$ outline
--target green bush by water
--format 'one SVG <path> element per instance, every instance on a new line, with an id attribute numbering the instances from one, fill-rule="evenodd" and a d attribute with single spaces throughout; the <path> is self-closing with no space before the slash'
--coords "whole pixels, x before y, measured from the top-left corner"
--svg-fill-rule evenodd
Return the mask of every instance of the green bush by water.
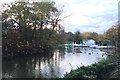
<path id="1" fill-rule="evenodd" d="M 108 57 L 106 60 L 104 59 L 101 61 L 97 63 L 93 64 L 89 66 L 83 66 L 75 70 L 71 70 L 71 72 L 70 73 L 66 73 L 64 76 L 64 78 L 78 78 L 89 79 L 93 79 L 91 80 L 95 79 L 108 78 L 110 73 L 110 72 L 117 66 L 112 63 L 113 62 L 112 58 Z"/>

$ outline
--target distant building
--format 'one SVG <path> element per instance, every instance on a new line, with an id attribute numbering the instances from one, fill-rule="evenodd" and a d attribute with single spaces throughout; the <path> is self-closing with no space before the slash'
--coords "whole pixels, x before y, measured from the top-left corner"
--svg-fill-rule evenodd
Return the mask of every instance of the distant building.
<path id="1" fill-rule="evenodd" d="M 91 40 L 86 41 L 85 44 L 89 46 L 96 45 L 96 43 L 95 45 L 96 41 L 91 39 Z"/>

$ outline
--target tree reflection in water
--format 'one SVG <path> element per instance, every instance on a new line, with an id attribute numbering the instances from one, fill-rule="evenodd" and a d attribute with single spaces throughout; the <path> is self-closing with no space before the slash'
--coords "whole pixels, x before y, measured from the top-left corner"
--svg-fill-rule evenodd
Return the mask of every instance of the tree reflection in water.
<path id="1" fill-rule="evenodd" d="M 2 63 L 2 69 L 3 71 L 2 72 L 3 78 L 11 78 L 9 77 L 18 78 L 48 78 L 63 77 L 66 72 L 70 72 L 71 68 L 72 65 L 73 70 L 74 69 L 75 69 L 79 66 L 86 65 L 84 66 L 89 65 L 90 65 L 102 59 L 103 58 L 107 57 L 105 56 L 102 57 L 102 54 L 96 54 L 101 52 L 100 51 L 94 50 L 93 49 L 93 53 L 91 55 L 87 54 L 85 54 L 86 51 L 83 53 L 78 53 L 74 54 L 68 53 L 64 54 L 62 51 L 62 53 L 57 50 L 51 55 L 47 55 L 43 57 L 43 56 L 26 57 L 21 58 L 7 59 L 3 59 L 2 61 L 3 65 Z M 71 64 L 71 66 L 69 65 Z"/>

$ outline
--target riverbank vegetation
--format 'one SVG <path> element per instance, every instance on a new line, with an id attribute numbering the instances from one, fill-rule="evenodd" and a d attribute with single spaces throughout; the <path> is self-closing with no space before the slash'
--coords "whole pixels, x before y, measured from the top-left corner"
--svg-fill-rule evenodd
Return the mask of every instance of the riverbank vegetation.
<path id="1" fill-rule="evenodd" d="M 114 78 L 116 79 L 120 79 L 120 44 L 119 46 L 120 42 L 120 34 L 119 29 L 120 31 L 120 25 L 115 25 L 117 26 L 114 26 L 107 31 L 102 35 L 100 36 L 104 37 L 100 39 L 102 40 L 100 40 L 102 44 L 106 39 L 109 43 L 109 45 L 112 45 L 116 47 L 116 52 L 111 54 L 114 54 L 110 56 L 107 56 L 107 59 L 103 59 L 103 60 L 97 63 L 93 64 L 89 66 L 85 66 L 79 67 L 79 68 L 75 70 L 71 70 L 71 72 L 70 73 L 66 73 L 64 77 L 64 78 L 68 79 L 66 78 L 70 79 L 69 78 L 73 79 L 72 78 L 74 79 L 75 78 L 88 79 L 92 79 L 90 80 L 96 79 L 101 80 Z"/>
<path id="2" fill-rule="evenodd" d="M 91 39 L 95 40 L 97 45 L 104 46 L 116 46 L 117 45 L 117 41 L 116 41 L 118 34 L 117 35 L 118 31 L 117 28 L 118 30 L 118 25 L 116 24 L 114 25 L 105 32 L 103 34 L 99 34 L 95 32 L 82 32 L 76 31 L 75 33 L 69 32 L 64 34 L 65 36 L 65 38 L 66 42 L 70 43 L 71 42 L 82 43 L 80 42 L 85 41 Z"/>
<path id="3" fill-rule="evenodd" d="M 72 79 L 76 78 L 87 79 L 93 79 L 91 80 L 96 79 L 100 80 L 103 79 L 107 79 L 116 78 L 120 79 L 119 75 L 120 76 L 119 72 L 120 72 L 120 71 L 116 71 L 117 72 L 113 74 L 114 71 L 117 70 L 118 65 L 119 67 L 118 63 L 115 63 L 116 59 L 117 60 L 115 56 L 113 57 L 108 57 L 106 60 L 104 59 L 101 61 L 97 63 L 93 64 L 89 66 L 83 66 L 75 70 L 71 70 L 71 72 L 70 73 L 66 73 L 64 77 L 65 78 L 74 78 Z"/>
<path id="4" fill-rule="evenodd" d="M 70 73 L 66 73 L 64 77 L 64 78 L 68 79 L 67 78 L 75 79 L 76 78 L 86 79 L 95 80 L 93 79 L 102 80 L 106 79 L 108 80 L 112 78 L 113 80 L 113 78 L 118 79 L 120 79 L 120 44 L 119 46 L 120 42 L 120 35 L 119 37 L 120 33 L 119 31 L 120 29 L 120 25 L 117 25 L 117 27 L 113 27 L 108 30 L 105 34 L 110 36 L 107 37 L 112 41 L 113 39 L 113 43 L 112 46 L 114 43 L 114 46 L 118 47 L 116 48 L 116 52 L 112 54 L 114 55 L 112 55 L 107 57 L 107 59 L 103 59 L 103 60 L 97 63 L 93 64 L 89 66 L 83 66 L 75 70 L 71 70 L 71 71 Z M 117 45 L 115 44 L 116 42 L 117 44 Z M 114 31 L 113 33 L 111 32 Z M 113 36 L 114 34 L 114 38 Z"/>
<path id="5" fill-rule="evenodd" d="M 104 33 L 103 34 L 99 34 L 95 32 L 85 32 L 81 33 L 80 31 L 76 31 L 75 33 L 69 32 L 65 32 L 61 25 L 60 25 L 62 10 L 59 10 L 56 6 L 55 8 L 55 3 L 50 1 L 51 2 L 18 2 L 10 4 L 5 4 L 3 5 L 4 9 L 0 12 L 2 12 L 2 21 L 1 19 L 2 25 L 2 57 L 10 57 L 34 55 L 40 54 L 44 55 L 55 49 L 55 48 L 64 47 L 63 44 L 67 43 L 76 42 L 77 44 L 82 43 L 83 40 L 94 39 L 96 42 L 96 44 L 106 46 L 115 46 L 116 50 L 116 53 L 113 53 L 114 55 L 97 63 L 93 64 L 89 66 L 83 66 L 75 70 L 71 70 L 71 72 L 65 74 L 64 78 L 76 78 L 91 79 L 112 78 L 119 78 L 120 74 L 116 74 L 119 73 L 120 73 L 120 70 L 116 70 L 120 68 L 120 36 L 120 27 L 119 25 L 115 25 L 113 26 Z"/>
<path id="6" fill-rule="evenodd" d="M 32 55 L 44 53 L 48 53 L 56 48 L 62 47 L 63 49 L 64 47 L 64 45 L 62 44 L 74 42 L 78 43 L 78 44 L 83 42 L 85 40 L 92 39 L 96 41 L 96 44 L 100 45 L 111 46 L 119 46 L 117 40 L 116 42 L 117 34 L 117 26 L 119 25 L 114 25 L 103 34 L 99 34 L 95 32 L 85 32 L 81 33 L 80 31 L 76 31 L 75 33 L 69 32 L 65 32 L 63 26 L 61 26 L 60 22 L 62 19 L 61 15 L 63 10 L 58 9 L 53 1 L 43 2 L 19 2 L 18 0 L 18 2 L 10 4 L 5 4 L 3 5 L 2 16 L 2 53 L 3 51 L 2 56 L 4 57 L 15 56 Z"/>
<path id="7" fill-rule="evenodd" d="M 59 23 L 59 22 L 61 18 L 60 16 L 62 11 L 58 10 L 55 6 L 55 3 L 51 1 L 45 2 L 41 1 L 43 2 L 18 2 L 10 4 L 4 4 L 3 7 L 4 8 L 2 11 L 2 53 L 3 51 L 2 56 L 4 57 L 15 56 L 32 55 L 43 53 L 46 53 L 53 50 L 58 44 L 62 44 L 61 33 L 61 26 Z"/>

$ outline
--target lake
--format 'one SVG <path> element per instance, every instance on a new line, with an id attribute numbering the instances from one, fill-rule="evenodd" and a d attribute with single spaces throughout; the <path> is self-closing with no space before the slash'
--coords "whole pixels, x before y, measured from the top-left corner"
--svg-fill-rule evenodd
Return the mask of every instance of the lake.
<path id="1" fill-rule="evenodd" d="M 43 57 L 39 56 L 18 58 L 10 59 L 3 59 L 2 62 L 2 77 L 5 78 L 61 78 L 65 76 L 63 75 L 67 72 L 71 72 L 70 71 L 78 68 L 79 67 L 84 65 L 85 66 L 93 64 L 99 61 L 104 58 L 104 60 L 107 56 L 106 57 L 105 52 L 100 51 L 99 49 L 87 48 L 80 48 L 81 52 L 71 53 L 73 52 L 61 52 L 60 50 L 56 50 L 51 54 L 53 55 L 45 56 L 41 56 Z"/>

